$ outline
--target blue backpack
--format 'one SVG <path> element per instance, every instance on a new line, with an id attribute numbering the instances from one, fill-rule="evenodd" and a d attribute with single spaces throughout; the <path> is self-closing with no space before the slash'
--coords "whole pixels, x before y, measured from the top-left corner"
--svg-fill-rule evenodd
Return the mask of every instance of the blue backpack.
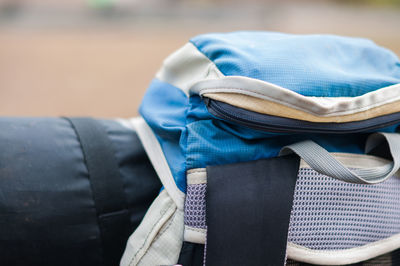
<path id="1" fill-rule="evenodd" d="M 295 35 L 270 32 L 232 32 L 200 35 L 194 38 L 166 59 L 147 90 L 140 108 L 140 117 L 127 121 L 127 125 L 134 127 L 163 185 L 163 189 L 150 208 L 138 229 L 129 238 L 121 265 L 277 265 L 300 265 L 304 263 L 320 265 L 339 265 L 360 263 L 386 265 L 400 263 L 400 202 L 400 180 L 397 172 L 400 166 L 400 135 L 396 132 L 400 123 L 400 63 L 395 54 L 365 39 L 323 35 Z"/>

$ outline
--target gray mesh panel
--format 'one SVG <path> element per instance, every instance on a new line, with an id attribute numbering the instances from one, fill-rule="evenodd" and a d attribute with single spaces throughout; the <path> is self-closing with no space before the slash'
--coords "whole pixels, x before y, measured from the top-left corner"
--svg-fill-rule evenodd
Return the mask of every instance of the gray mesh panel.
<path id="1" fill-rule="evenodd" d="M 320 174 L 311 169 L 300 168 L 296 186 L 288 236 L 288 241 L 311 249 L 324 250 L 335 250 L 352 248 L 389 237 L 400 232 L 400 178 L 394 176 L 383 183 L 373 185 L 353 184 L 337 180 Z M 187 189 L 187 194 L 185 206 L 185 225 L 206 229 L 205 212 L 205 200 L 206 184 L 188 184 Z"/>
<path id="2" fill-rule="evenodd" d="M 299 172 L 299 176 L 296 185 L 288 237 L 289 241 L 312 249 L 327 250 L 348 249 L 389 237 L 400 232 L 400 178 L 393 177 L 383 183 L 375 185 L 365 185 L 348 183 L 324 176 L 310 169 L 301 168 Z"/>
<path id="3" fill-rule="evenodd" d="M 184 224 L 189 226 L 206 229 L 205 209 L 206 207 L 205 197 L 206 189 L 206 184 L 198 184 L 194 185 L 187 185 L 187 192 L 185 204 L 184 219 Z"/>

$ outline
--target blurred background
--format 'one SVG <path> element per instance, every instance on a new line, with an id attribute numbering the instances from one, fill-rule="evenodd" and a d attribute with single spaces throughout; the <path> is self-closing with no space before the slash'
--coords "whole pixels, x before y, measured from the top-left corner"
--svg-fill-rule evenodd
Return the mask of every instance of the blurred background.
<path id="1" fill-rule="evenodd" d="M 191 36 L 207 32 L 245 30 L 260 30 L 281 31 L 291 33 L 327 33 L 371 38 L 378 44 L 391 49 L 400 55 L 400 0 L 274 0 L 253 0 L 239 1 L 217 0 L 77 0 L 0 0 L 0 115 L 15 116 L 36 116 L 83 115 L 101 117 L 129 117 L 137 114 L 137 109 L 146 88 L 166 56 L 186 43 Z"/>

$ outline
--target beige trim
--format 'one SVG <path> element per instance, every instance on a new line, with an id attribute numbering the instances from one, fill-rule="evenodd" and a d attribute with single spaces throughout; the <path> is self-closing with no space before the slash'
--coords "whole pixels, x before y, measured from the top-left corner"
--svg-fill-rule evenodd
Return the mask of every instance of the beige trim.
<path id="1" fill-rule="evenodd" d="M 200 244 L 205 244 L 206 240 L 207 231 L 206 229 L 196 228 L 188 226 L 185 225 L 184 230 L 184 241 Z"/>
<path id="2" fill-rule="evenodd" d="M 177 208 L 174 202 L 168 194 L 166 190 L 163 190 L 154 201 L 148 210 L 140 225 L 128 239 L 127 245 L 119 265 L 124 266 L 147 265 L 175 264 L 177 262 L 183 238 L 183 212 Z"/>
<path id="3" fill-rule="evenodd" d="M 234 93 L 207 93 L 202 96 L 215 100 L 227 103 L 234 106 L 259 113 L 295 119 L 313 122 L 322 122 L 320 123 L 328 122 L 339 123 L 356 121 L 360 121 L 384 115 L 400 112 L 400 100 L 380 106 L 365 110 L 357 113 L 338 116 L 318 116 L 302 110 L 295 109 L 291 107 L 264 99 L 242 94 Z"/>
<path id="4" fill-rule="evenodd" d="M 205 168 L 195 168 L 197 169 L 192 169 L 187 171 L 187 184 L 190 185 L 199 184 L 203 184 L 207 183 L 207 179 L 206 170 Z"/>
<path id="5" fill-rule="evenodd" d="M 385 105 L 393 102 L 400 101 L 400 84 L 397 84 L 379 89 L 356 97 L 319 97 L 305 96 L 290 90 L 268 82 L 241 76 L 230 76 L 217 79 L 211 79 L 200 81 L 194 84 L 190 89 L 190 94 L 197 94 L 201 96 L 205 94 L 216 93 L 242 94 L 266 100 L 287 106 L 294 109 L 303 111 L 320 117 L 341 116 L 362 112 L 376 107 Z"/>
<path id="6" fill-rule="evenodd" d="M 287 257 L 290 259 L 302 262 L 320 265 L 344 265 L 356 263 L 374 258 L 397 249 L 400 247 L 400 234 L 396 234 L 391 237 L 358 247 L 344 250 L 312 250 L 289 242 L 287 248 Z"/>

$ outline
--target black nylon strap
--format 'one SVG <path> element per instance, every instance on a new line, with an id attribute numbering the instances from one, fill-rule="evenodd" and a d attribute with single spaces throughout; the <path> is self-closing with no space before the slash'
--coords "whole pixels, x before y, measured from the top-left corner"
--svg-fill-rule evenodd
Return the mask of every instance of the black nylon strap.
<path id="1" fill-rule="evenodd" d="M 206 266 L 237 265 L 244 265 L 248 266 L 257 265 L 284 265 L 285 261 L 288 227 L 299 163 L 299 158 L 295 156 L 286 156 L 244 163 L 207 167 L 206 219 L 207 223 Z"/>
<path id="2" fill-rule="evenodd" d="M 203 262 L 204 258 L 204 244 L 200 244 L 187 242 L 183 242 L 183 243 L 179 257 L 178 261 L 178 265 L 191 266 L 204 266 Z"/>
<path id="3" fill-rule="evenodd" d="M 122 251 L 114 247 L 122 246 L 118 243 L 115 243 L 116 239 L 119 241 L 126 241 L 126 239 L 118 239 L 117 235 L 127 235 L 123 233 L 130 228 L 129 215 L 128 215 L 126 199 L 124 194 L 123 185 L 113 147 L 104 128 L 96 120 L 89 118 L 66 118 L 72 125 L 80 141 L 86 164 L 92 189 L 98 220 L 104 257 L 105 265 L 112 265 L 112 262 L 119 261 Z"/>

